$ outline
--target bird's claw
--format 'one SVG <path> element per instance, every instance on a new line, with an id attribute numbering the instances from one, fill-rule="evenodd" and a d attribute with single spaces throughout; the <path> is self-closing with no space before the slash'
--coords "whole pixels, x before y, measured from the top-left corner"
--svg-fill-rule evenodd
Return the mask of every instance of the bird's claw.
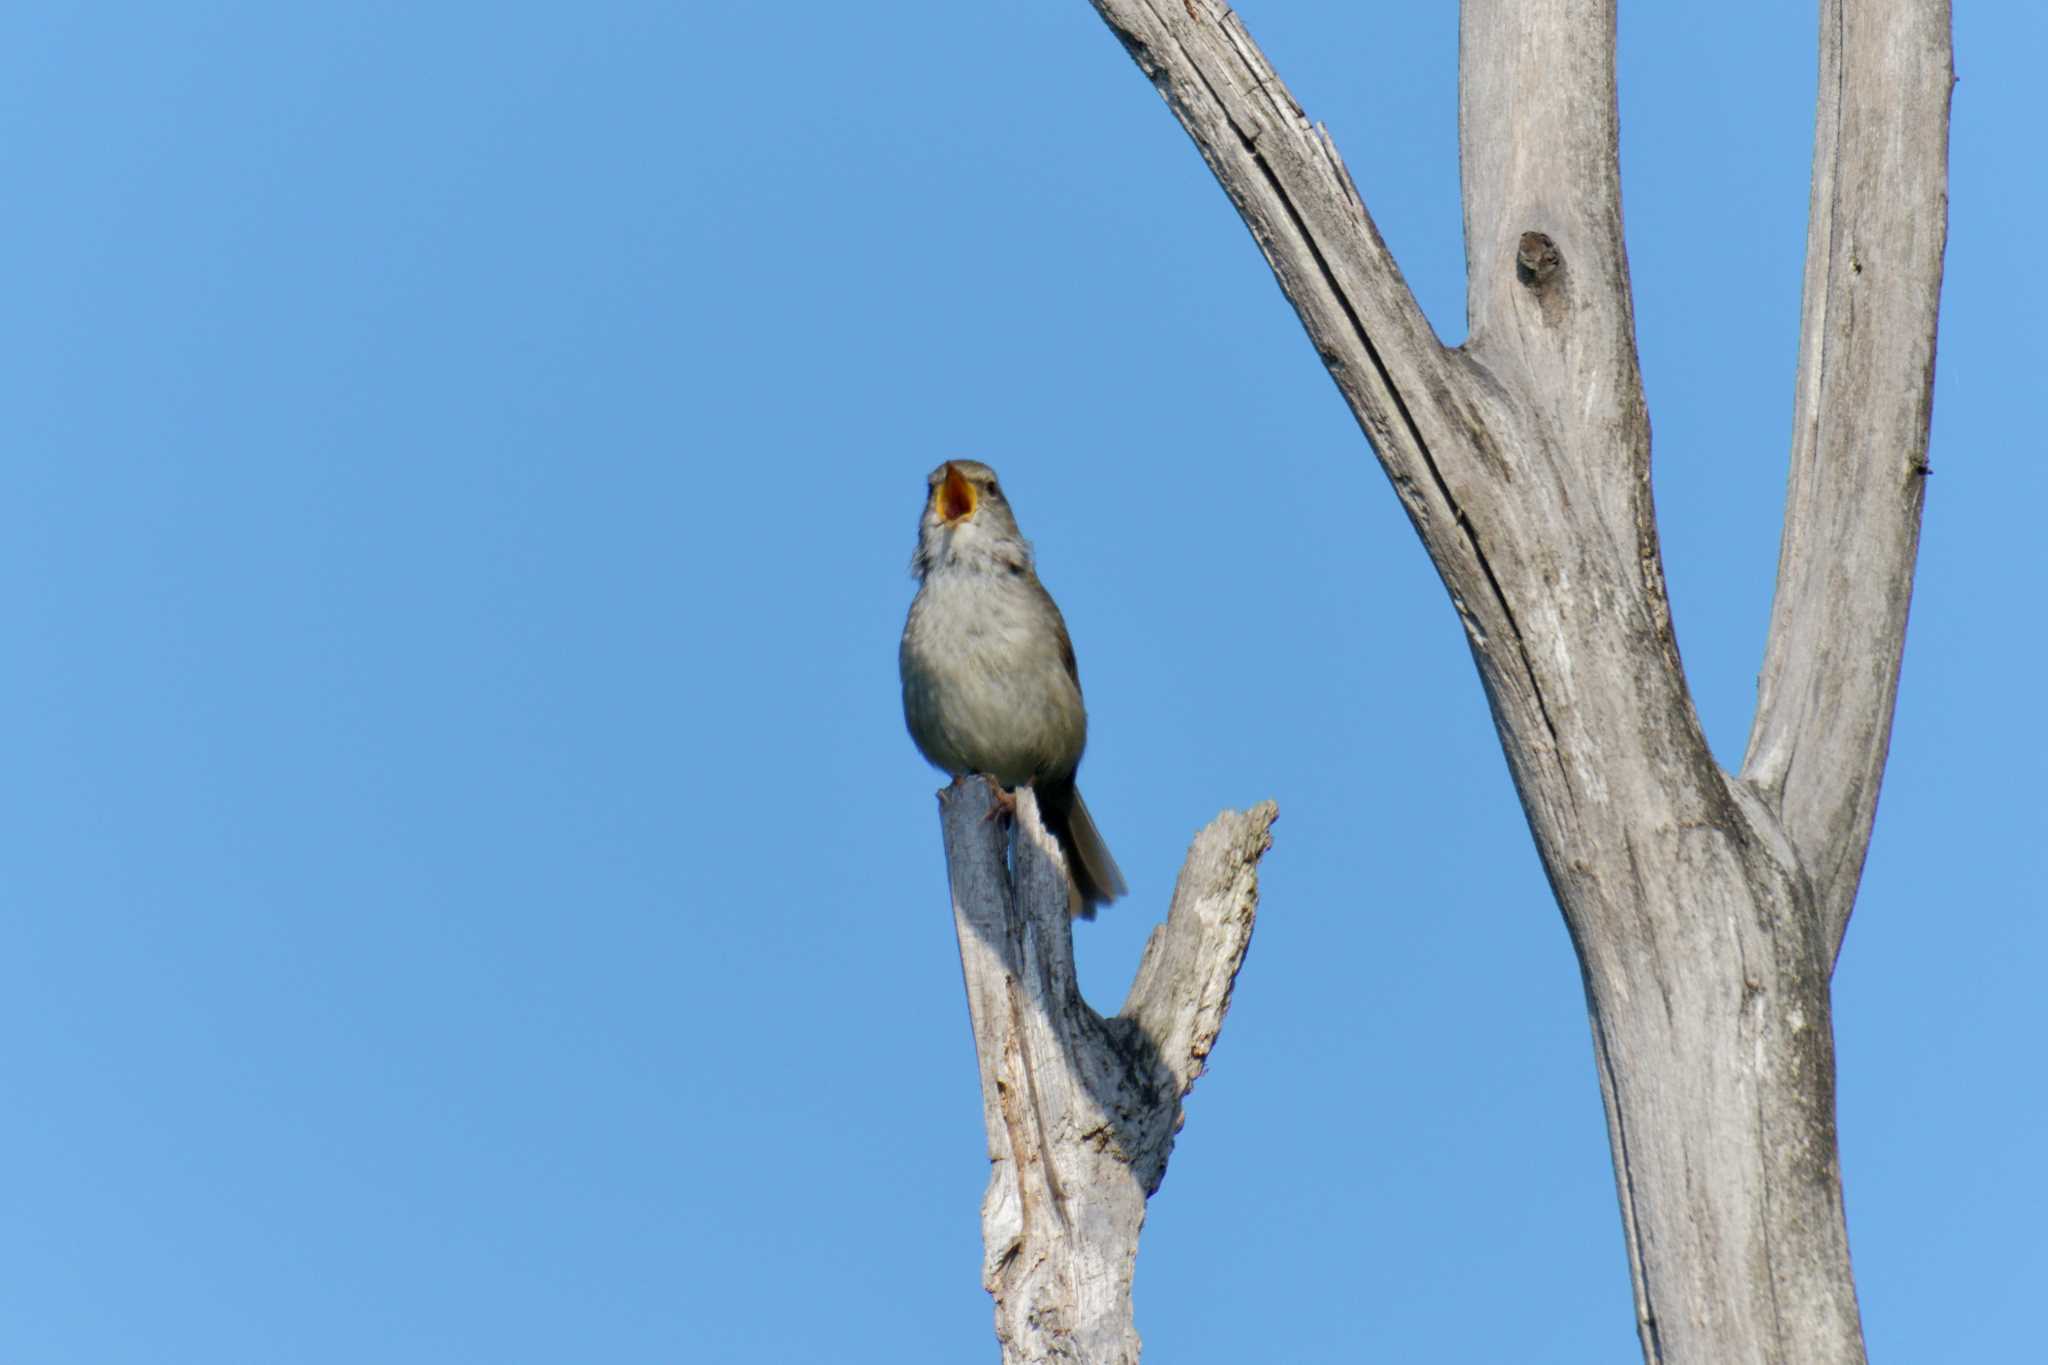
<path id="1" fill-rule="evenodd" d="M 993 777 L 983 774 L 983 780 L 987 783 L 993 799 L 990 807 L 983 818 L 985 822 L 992 821 L 1000 817 L 1014 819 L 1016 804 L 1016 796 L 1007 790 Z"/>

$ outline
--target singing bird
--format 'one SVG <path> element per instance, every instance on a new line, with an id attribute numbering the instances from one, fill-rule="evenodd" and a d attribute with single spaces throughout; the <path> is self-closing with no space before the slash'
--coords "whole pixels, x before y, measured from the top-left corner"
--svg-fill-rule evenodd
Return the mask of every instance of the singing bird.
<path id="1" fill-rule="evenodd" d="M 952 775 L 986 774 L 1007 789 L 1031 784 L 1045 825 L 1063 850 L 1071 877 L 1069 913 L 1085 918 L 1126 892 L 1127 887 L 1074 782 L 1086 740 L 1086 716 L 1073 649 L 1061 613 L 1035 574 L 1033 556 L 992 469 L 978 462 L 955 459 L 931 472 L 912 567 L 920 583 L 902 635 L 899 658 L 905 716 L 910 735 L 928 762 Z"/>

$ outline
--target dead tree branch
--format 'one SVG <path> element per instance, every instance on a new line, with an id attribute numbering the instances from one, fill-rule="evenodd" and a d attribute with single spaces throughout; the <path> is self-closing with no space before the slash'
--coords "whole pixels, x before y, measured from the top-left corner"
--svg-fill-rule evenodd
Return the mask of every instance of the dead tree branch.
<path id="1" fill-rule="evenodd" d="M 1007 1365 L 1065 1362 L 1136 1365 L 1140 1353 L 1129 1297 L 1146 1201 L 1159 1187 L 1182 1117 L 1182 1100 L 1202 1072 L 1229 1005 L 1231 988 L 1248 948 L 1256 910 L 1258 861 L 1270 845 L 1274 804 L 1219 816 L 1196 839 L 1180 875 L 1167 920 L 1154 930 L 1123 1011 L 1105 1020 L 1082 1000 L 1076 983 L 1064 866 L 1027 787 L 1017 792 L 1014 826 L 997 819 L 991 787 L 980 779 L 959 779 L 941 793 L 941 818 L 964 977 L 979 1060 L 992 1171 L 983 1206 L 984 1285 L 995 1298 L 996 1329 Z"/>
<path id="2" fill-rule="evenodd" d="M 1461 619 L 1538 849 L 1581 964 L 1647 1361 L 1839 1363 L 1863 1360 L 1835 1140 L 1829 980 L 1865 854 L 1889 732 L 1919 525 L 1943 243 L 1950 50 L 1948 0 L 1822 0 L 1821 82 L 1796 429 L 1779 585 L 1755 730 L 1740 780 L 1716 764 L 1693 711 L 1665 593 L 1620 200 L 1612 0 L 1465 0 L 1461 12 L 1460 130 L 1468 271 L 1468 342 L 1447 350 L 1427 327 L 1326 133 L 1309 122 L 1234 14 L 1207 0 L 1091 0 L 1187 131 L 1251 231 L 1409 512 Z"/>

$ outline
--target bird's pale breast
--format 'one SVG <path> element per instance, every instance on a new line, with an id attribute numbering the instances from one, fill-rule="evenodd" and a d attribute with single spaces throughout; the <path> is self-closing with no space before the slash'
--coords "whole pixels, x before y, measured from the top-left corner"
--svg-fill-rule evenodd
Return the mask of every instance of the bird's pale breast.
<path id="1" fill-rule="evenodd" d="M 951 773 L 986 772 L 1008 786 L 1072 772 L 1085 744 L 1086 719 L 1080 691 L 1060 651 L 1057 609 L 1033 579 L 1015 574 L 940 569 L 929 574 L 912 607 L 900 648 L 906 718 L 913 738 L 929 761 Z"/>

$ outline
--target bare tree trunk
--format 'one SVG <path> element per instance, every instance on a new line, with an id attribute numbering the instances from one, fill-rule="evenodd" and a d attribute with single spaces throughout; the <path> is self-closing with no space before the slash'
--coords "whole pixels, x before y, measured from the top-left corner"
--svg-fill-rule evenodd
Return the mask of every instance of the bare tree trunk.
<path id="1" fill-rule="evenodd" d="M 1131 1287 L 1146 1201 L 1159 1187 L 1182 1116 L 1182 1100 L 1204 1068 L 1250 940 L 1256 910 L 1258 861 L 1269 846 L 1274 804 L 1219 816 L 1197 837 L 1180 875 L 1166 923 L 1154 929 L 1122 1013 L 1104 1020 L 1081 999 L 1076 983 L 1065 871 L 1028 787 L 1017 791 L 1013 840 L 986 781 L 961 778 L 941 793 L 941 815 L 962 963 L 979 1060 L 992 1171 L 982 1210 L 985 1250 L 984 1285 L 995 1298 L 996 1329 L 1006 1364 L 1137 1365 L 1140 1343 L 1132 1321 Z"/>
<path id="2" fill-rule="evenodd" d="M 1860 875 L 1886 752 L 1920 518 L 1945 217 L 1950 48 L 1948 0 L 1821 0 L 1821 80 L 1793 461 L 1779 582 L 1751 747 L 1739 777 L 1716 765 L 1694 714 L 1670 621 L 1651 495 L 1649 426 L 1638 369 L 1620 202 L 1612 0 L 1464 0 L 1461 25 L 1461 125 L 1470 337 L 1460 349 L 1442 347 L 1406 287 L 1325 131 L 1309 122 L 1234 14 L 1207 0 L 1092 0 L 1180 120 L 1251 230 L 1405 504 L 1462 620 L 1530 826 L 1582 965 L 1646 1361 L 1815 1365 L 1864 1359 L 1840 1193 L 1828 983 Z"/>

